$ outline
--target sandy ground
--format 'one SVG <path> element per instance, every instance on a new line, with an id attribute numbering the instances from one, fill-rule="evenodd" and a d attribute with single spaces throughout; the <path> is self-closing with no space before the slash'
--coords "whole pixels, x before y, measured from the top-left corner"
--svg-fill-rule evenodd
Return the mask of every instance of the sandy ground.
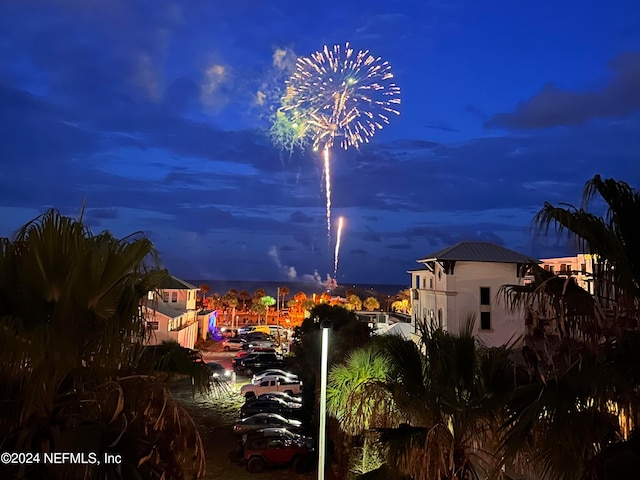
<path id="1" fill-rule="evenodd" d="M 193 395 L 189 382 L 185 381 L 177 381 L 172 388 L 175 398 L 189 411 L 198 427 L 205 448 L 207 473 L 204 480 L 220 480 L 224 479 L 237 480 L 293 480 L 309 480 L 317 476 L 317 472 L 311 472 L 304 474 L 296 474 L 291 467 L 270 467 L 261 474 L 252 474 L 246 471 L 245 467 L 232 463 L 229 457 L 229 453 L 237 443 L 238 437 L 233 433 L 232 426 L 239 417 L 239 411 L 243 401 L 239 393 L 241 385 L 251 381 L 246 377 L 238 376 L 235 385 L 231 385 L 228 392 L 215 395 Z M 231 359 L 235 356 L 235 352 L 224 352 L 214 343 L 209 343 L 202 352 L 205 361 L 215 361 L 223 364 L 227 368 L 231 368 Z"/>

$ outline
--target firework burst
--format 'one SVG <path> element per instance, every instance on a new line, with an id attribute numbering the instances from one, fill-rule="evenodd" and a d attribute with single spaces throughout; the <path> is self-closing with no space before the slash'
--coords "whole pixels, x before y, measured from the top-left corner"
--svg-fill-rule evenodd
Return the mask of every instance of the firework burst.
<path id="1" fill-rule="evenodd" d="M 342 148 L 353 147 L 357 148 L 363 143 L 368 143 L 378 129 L 382 129 L 384 124 L 388 124 L 390 116 L 399 114 L 400 96 L 400 88 L 392 82 L 394 77 L 389 63 L 373 56 L 368 50 L 356 52 L 346 43 L 344 47 L 340 45 L 334 45 L 331 49 L 327 46 L 308 57 L 299 58 L 296 63 L 296 70 L 286 83 L 286 89 L 280 110 L 292 124 L 297 126 L 297 134 L 305 137 L 312 142 L 314 149 L 330 148 L 338 138 Z"/>

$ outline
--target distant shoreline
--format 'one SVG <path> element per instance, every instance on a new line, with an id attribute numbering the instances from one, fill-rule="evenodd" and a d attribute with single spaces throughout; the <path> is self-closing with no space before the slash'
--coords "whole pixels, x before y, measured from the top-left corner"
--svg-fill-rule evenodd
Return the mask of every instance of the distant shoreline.
<path id="1" fill-rule="evenodd" d="M 260 288 L 264 289 L 267 294 L 275 298 L 279 287 L 285 286 L 290 290 L 286 297 L 291 298 L 298 292 L 303 292 L 308 295 L 316 294 L 320 294 L 326 291 L 324 286 L 316 282 L 286 281 L 260 281 L 226 280 L 186 279 L 186 281 L 197 287 L 203 284 L 207 284 L 210 288 L 210 294 L 217 293 L 221 295 L 225 294 L 231 289 L 235 289 L 239 291 L 246 290 L 252 295 L 256 290 Z M 403 290 L 409 289 L 411 285 L 375 284 L 355 283 L 357 284 L 341 284 L 329 292 L 335 295 L 339 295 L 344 296 L 345 290 L 354 290 L 357 295 L 362 298 L 366 295 L 378 297 L 383 296 L 392 296 Z"/>

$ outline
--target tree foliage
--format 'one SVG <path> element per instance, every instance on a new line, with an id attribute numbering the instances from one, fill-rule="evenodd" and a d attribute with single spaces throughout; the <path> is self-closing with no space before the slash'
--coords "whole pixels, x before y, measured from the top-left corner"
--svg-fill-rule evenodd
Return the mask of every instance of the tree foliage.
<path id="1" fill-rule="evenodd" d="M 201 478 L 204 473 L 204 454 L 197 430 L 190 417 L 172 398 L 167 389 L 166 377 L 144 367 L 141 343 L 145 335 L 145 323 L 141 300 L 161 283 L 167 272 L 154 267 L 155 252 L 150 241 L 139 234 L 119 240 L 107 232 L 95 236 L 81 223 L 51 210 L 23 226 L 13 240 L 0 239 L 0 384 L 3 393 L 0 414 L 0 450 L 40 452 L 61 451 L 122 454 L 121 474 L 125 478 L 158 478 L 163 471 L 171 478 Z M 116 465 L 46 465 L 42 463 L 19 470 L 4 470 L 0 476 L 26 475 L 32 478 L 116 478 Z M 190 362 L 191 372 L 205 385 L 209 377 L 206 366 Z"/>

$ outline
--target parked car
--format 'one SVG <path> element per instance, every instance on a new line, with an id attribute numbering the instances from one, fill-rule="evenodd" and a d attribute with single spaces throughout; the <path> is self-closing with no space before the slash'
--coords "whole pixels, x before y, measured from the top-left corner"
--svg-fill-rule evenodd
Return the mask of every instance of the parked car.
<path id="1" fill-rule="evenodd" d="M 298 403 L 302 406 L 303 401 L 300 396 L 291 395 L 283 392 L 269 392 L 258 395 L 257 400 L 274 399 L 279 399 L 283 400 L 288 403 Z"/>
<path id="2" fill-rule="evenodd" d="M 313 439 L 289 431 L 283 428 L 268 428 L 251 432 L 243 436 L 243 458 L 246 463 L 247 470 L 252 473 L 260 473 L 268 466 L 293 464 L 295 471 L 301 473 L 309 469 L 313 464 L 314 444 Z"/>
<path id="3" fill-rule="evenodd" d="M 237 352 L 233 360 L 237 360 L 245 357 L 253 353 L 277 353 L 276 349 L 272 347 L 255 347 L 248 350 L 241 350 Z"/>
<path id="4" fill-rule="evenodd" d="M 275 348 L 279 346 L 277 342 L 270 340 L 248 340 L 243 349 L 248 350 L 254 348 L 266 347 L 269 348 Z"/>
<path id="5" fill-rule="evenodd" d="M 241 387 L 241 395 L 246 398 L 251 397 L 256 397 L 261 394 L 272 392 L 283 392 L 291 395 L 294 394 L 300 394 L 302 391 L 302 381 L 295 379 L 290 379 L 286 377 L 278 376 L 268 376 L 263 378 L 261 382 L 257 384 L 246 384 Z"/>
<path id="6" fill-rule="evenodd" d="M 282 367 L 284 363 L 283 356 L 273 353 L 255 353 L 239 360 L 235 362 L 234 368 L 239 372 L 251 377 L 255 373 L 271 368 L 275 368 Z"/>
<path id="7" fill-rule="evenodd" d="M 286 377 L 292 380 L 298 380 L 298 375 L 286 371 L 281 369 L 268 369 L 254 375 L 252 379 L 252 383 L 256 384 L 261 382 L 264 377 L 271 376 L 277 376 Z"/>
<path id="8" fill-rule="evenodd" d="M 257 355 L 267 353 L 277 354 L 277 352 L 274 348 L 268 347 L 257 347 L 250 350 L 237 352 L 236 356 L 232 360 L 232 367 L 237 371 L 236 365 L 242 360 L 249 358 L 253 358 Z"/>
<path id="9" fill-rule="evenodd" d="M 262 332 L 254 332 L 246 334 L 240 335 L 240 338 L 242 338 L 250 342 L 251 341 L 274 341 L 275 339 L 270 334 Z"/>
<path id="10" fill-rule="evenodd" d="M 302 429 L 302 422 L 298 420 L 285 418 L 284 416 L 274 413 L 259 413 L 254 415 L 240 419 L 234 423 L 234 433 L 239 434 L 244 434 L 248 432 L 265 428 L 272 427 L 284 428 L 295 433 Z"/>
<path id="11" fill-rule="evenodd" d="M 246 340 L 240 338 L 234 337 L 235 338 L 231 338 L 225 339 L 222 343 L 223 349 L 226 351 L 235 350 L 239 350 L 243 349 L 243 346 L 247 343 Z"/>
<path id="12" fill-rule="evenodd" d="M 260 413 L 277 413 L 287 418 L 298 418 L 302 413 L 302 404 L 295 402 L 287 402 L 280 399 L 273 398 L 271 399 L 256 399 L 248 400 L 240 407 L 240 416 L 242 418 Z"/>
<path id="13" fill-rule="evenodd" d="M 210 369 L 212 377 L 221 380 L 230 381 L 232 376 L 232 370 L 228 370 L 221 364 L 217 362 L 207 362 L 207 367 Z"/>

